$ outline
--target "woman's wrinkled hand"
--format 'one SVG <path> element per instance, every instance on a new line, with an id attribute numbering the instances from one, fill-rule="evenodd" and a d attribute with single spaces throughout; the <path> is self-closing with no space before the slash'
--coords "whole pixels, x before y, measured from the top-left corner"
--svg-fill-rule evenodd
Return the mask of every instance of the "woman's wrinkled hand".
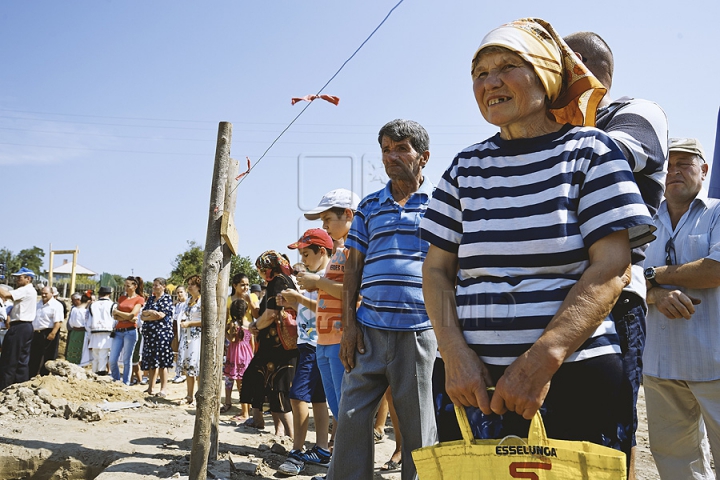
<path id="1" fill-rule="evenodd" d="M 541 407 L 549 390 L 554 367 L 550 366 L 546 368 L 544 363 L 530 349 L 514 361 L 505 371 L 501 378 L 497 381 L 496 389 L 491 402 L 491 410 L 497 414 L 503 414 L 507 411 L 512 411 L 526 419 L 530 420 Z"/>
<path id="2" fill-rule="evenodd" d="M 442 356 L 445 366 L 445 383 L 446 391 L 452 402 L 457 405 L 478 407 L 484 414 L 492 414 L 487 388 L 494 385 L 486 367 L 475 352 L 465 345 L 449 352 L 443 352 Z"/>

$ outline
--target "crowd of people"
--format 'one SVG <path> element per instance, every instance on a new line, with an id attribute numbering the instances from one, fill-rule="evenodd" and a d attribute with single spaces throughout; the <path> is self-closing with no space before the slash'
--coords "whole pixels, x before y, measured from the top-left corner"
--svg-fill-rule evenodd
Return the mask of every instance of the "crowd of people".
<path id="1" fill-rule="evenodd" d="M 231 409 L 233 387 L 239 389 L 240 419 L 250 427 L 265 428 L 263 406 L 268 403 L 276 433 L 293 437 L 294 446 L 278 472 L 296 476 L 308 463 L 328 466 L 328 479 L 368 479 L 373 477 L 373 444 L 382 438 L 388 409 L 392 415 L 398 448 L 385 467 L 402 469 L 403 480 L 417 478 L 412 450 L 461 437 L 453 405 L 465 406 L 476 438 L 526 437 L 530 420 L 539 410 L 551 438 L 589 441 L 625 452 L 629 478 L 633 478 L 638 389 L 645 383 L 651 449 L 662 479 L 713 478 L 709 452 L 720 453 L 720 354 L 714 343 L 720 331 L 717 315 L 720 301 L 720 203 L 701 193 L 708 167 L 701 145 L 693 138 L 669 138 L 667 118 L 657 103 L 629 97 L 609 99 L 614 69 L 611 47 L 595 32 L 579 32 L 562 38 L 547 21 L 526 18 L 499 27 L 486 35 L 470 62 L 474 96 L 483 118 L 500 132 L 457 153 L 436 186 L 422 172 L 430 157 L 430 138 L 420 123 L 395 119 L 382 127 L 377 137 L 389 183 L 361 200 L 346 188 L 329 191 L 305 218 L 323 222 L 286 247 L 298 251 L 303 262 L 294 266 L 282 252 L 270 249 L 258 257 L 255 265 L 266 286 L 250 285 L 246 274 L 234 277 L 227 310 L 224 413 Z M 131 385 L 131 358 L 141 342 L 139 369 L 148 372 L 150 394 L 159 375 L 159 396 L 165 396 L 168 369 L 176 369 L 175 381 L 187 381 L 189 404 L 199 370 L 201 281 L 196 275 L 178 289 L 176 305 L 165 291 L 165 279 L 155 278 L 150 298 L 143 295 L 141 278 L 127 277 L 124 294 L 114 304 L 102 287 L 98 301 L 75 294 L 68 322 L 68 358 Z M 0 290 L 0 299 L 14 301 L 0 361 L 0 388 L 41 372 L 43 360 L 54 356 L 61 312 L 46 287 L 37 306 L 32 271 L 18 271 L 15 291 Z M 316 444 L 305 449 L 310 404 L 316 425 Z M 332 436 L 328 434 L 330 411 L 333 419 Z"/>

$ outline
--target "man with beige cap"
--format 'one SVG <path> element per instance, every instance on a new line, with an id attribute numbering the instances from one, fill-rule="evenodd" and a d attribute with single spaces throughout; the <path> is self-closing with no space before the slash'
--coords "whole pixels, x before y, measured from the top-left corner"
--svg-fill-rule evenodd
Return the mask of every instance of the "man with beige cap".
<path id="1" fill-rule="evenodd" d="M 700 142 L 691 138 L 672 138 L 670 142 L 665 198 L 654 218 L 657 239 L 647 248 L 644 274 L 647 281 L 648 295 L 647 339 L 644 354 L 644 384 L 647 407 L 650 447 L 662 479 L 714 479 L 704 433 L 703 419 L 713 456 L 720 455 L 720 350 L 717 346 L 720 332 L 720 227 L 716 228 L 720 214 L 720 200 L 707 198 L 700 190 L 709 170 Z"/>

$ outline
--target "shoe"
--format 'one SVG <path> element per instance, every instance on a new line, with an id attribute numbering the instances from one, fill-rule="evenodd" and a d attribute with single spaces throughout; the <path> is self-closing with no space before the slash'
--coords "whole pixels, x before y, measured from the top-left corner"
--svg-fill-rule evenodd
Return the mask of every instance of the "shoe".
<path id="1" fill-rule="evenodd" d="M 303 471 L 305 467 L 305 462 L 301 459 L 303 455 L 302 451 L 296 450 L 291 450 L 285 462 L 278 467 L 278 473 L 285 474 L 283 475 L 293 476 L 297 475 Z"/>
<path id="2" fill-rule="evenodd" d="M 141 386 L 142 385 L 146 385 L 148 384 L 148 380 L 147 377 L 143 377 L 141 381 L 139 382 Z"/>
<path id="3" fill-rule="evenodd" d="M 315 445 L 312 449 L 301 454 L 302 459 L 305 463 L 309 463 L 315 465 L 323 466 L 327 467 L 329 465 L 331 458 L 331 453 L 327 450 Z"/>
<path id="4" fill-rule="evenodd" d="M 186 376 L 182 375 L 178 375 L 180 376 L 176 376 L 171 382 L 177 384 L 185 382 L 186 378 Z"/>
<path id="5" fill-rule="evenodd" d="M 402 459 L 398 462 L 396 462 L 391 459 L 384 464 L 380 467 L 380 471 L 386 472 L 390 472 L 399 470 L 401 469 Z"/>
<path id="6" fill-rule="evenodd" d="M 385 434 L 377 431 L 378 430 L 373 430 L 373 433 L 374 443 L 382 443 L 385 439 Z"/>
<path id="7" fill-rule="evenodd" d="M 326 480 L 327 476 L 325 475 L 317 475 L 312 477 L 311 480 Z"/>

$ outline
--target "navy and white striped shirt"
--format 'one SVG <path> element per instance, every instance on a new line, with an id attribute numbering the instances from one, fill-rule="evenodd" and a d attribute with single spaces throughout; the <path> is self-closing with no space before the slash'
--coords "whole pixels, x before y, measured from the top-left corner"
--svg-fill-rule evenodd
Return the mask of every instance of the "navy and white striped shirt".
<path id="1" fill-rule="evenodd" d="M 419 226 L 429 203 L 434 187 L 426 176 L 419 189 L 401 206 L 393 199 L 390 181 L 384 189 L 366 196 L 359 205 L 345 244 L 365 255 L 361 287 L 362 302 L 357 312 L 357 318 L 360 323 L 374 328 L 397 331 L 420 331 L 432 328 L 425 307 L 422 292 L 422 265 L 429 247 L 428 242 L 420 238 Z"/>
<path id="2" fill-rule="evenodd" d="M 461 151 L 445 173 L 433 196 L 422 224 L 422 236 L 435 246 L 458 255 L 459 269 L 456 296 L 458 314 L 466 341 L 487 364 L 509 365 L 538 339 L 588 265 L 588 248 L 595 242 L 613 232 L 628 229 L 632 246 L 652 240 L 652 222 L 622 152 L 607 135 L 596 129 L 565 125 L 558 132 L 530 139 L 504 140 L 498 135 Z M 621 351 L 613 321 L 609 316 L 591 337 L 566 361 L 576 361 Z"/>

